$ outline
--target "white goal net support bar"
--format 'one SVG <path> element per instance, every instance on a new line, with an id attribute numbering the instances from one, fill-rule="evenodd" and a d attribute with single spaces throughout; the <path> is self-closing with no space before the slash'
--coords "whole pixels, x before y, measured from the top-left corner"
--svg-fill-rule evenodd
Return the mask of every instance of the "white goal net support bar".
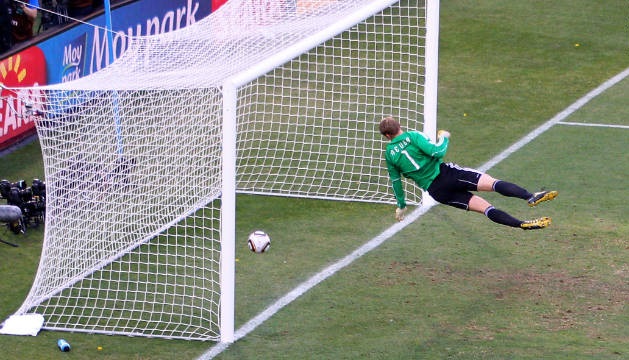
<path id="1" fill-rule="evenodd" d="M 208 17 L 180 31 L 155 36 L 132 38 L 130 48 L 108 68 L 72 82 L 38 88 L 16 90 L 22 102 L 32 105 L 43 153 L 47 190 L 47 207 L 44 244 L 36 278 L 27 299 L 13 317 L 43 314 L 43 329 L 230 342 L 234 340 L 235 224 L 236 193 L 384 203 L 395 203 L 382 157 L 385 143 L 378 131 L 379 119 L 390 114 L 400 119 L 405 128 L 423 130 L 434 137 L 436 131 L 438 0 L 232 0 Z M 421 192 L 409 185 L 407 195 L 410 204 L 421 204 Z"/>

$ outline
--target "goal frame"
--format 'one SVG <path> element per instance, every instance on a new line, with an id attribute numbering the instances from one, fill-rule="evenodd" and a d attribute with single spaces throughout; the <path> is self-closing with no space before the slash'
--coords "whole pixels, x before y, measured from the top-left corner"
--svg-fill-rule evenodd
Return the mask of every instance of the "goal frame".
<path id="1" fill-rule="evenodd" d="M 370 17 L 399 2 L 399 0 L 374 0 L 367 6 L 322 31 L 316 33 L 250 68 L 227 79 L 222 83 L 223 105 L 223 129 L 221 217 L 221 262 L 220 281 L 221 285 L 220 310 L 220 334 L 221 342 L 232 343 L 235 339 L 234 327 L 235 309 L 235 287 L 236 207 L 236 181 L 238 89 L 250 82 L 344 31 L 348 28 Z M 432 139 L 436 140 L 436 132 L 438 77 L 439 17 L 440 0 L 426 0 L 426 23 L 424 105 L 424 124 L 423 132 Z"/>
<path id="2" fill-rule="evenodd" d="M 90 258 L 74 267 L 74 263 L 70 263 L 72 272 L 60 274 L 46 274 L 47 269 L 67 269 L 61 265 L 68 257 L 42 251 L 42 256 L 35 281 L 27 298 L 18 312 L 5 322 L 0 334 L 24 335 L 24 325 L 28 323 L 28 334 L 37 335 L 45 320 L 38 312 L 28 313 L 30 309 L 39 308 L 42 313 L 57 316 L 79 317 L 82 321 L 52 319 L 46 328 L 50 330 L 73 331 L 83 331 L 94 333 L 191 339 L 210 339 L 210 337 L 191 337 L 197 334 L 192 331 L 161 327 L 161 318 L 153 323 L 160 324 L 160 328 L 145 326 L 124 326 L 100 324 L 100 320 L 109 321 L 113 312 L 120 311 L 119 318 L 138 322 L 144 320 L 144 316 L 137 317 L 135 306 L 118 307 L 119 303 L 103 306 L 109 313 L 104 315 L 99 311 L 103 307 L 89 305 L 99 310 L 95 316 L 74 313 L 73 309 L 86 309 L 84 302 L 91 301 L 99 305 L 98 301 L 111 302 L 116 299 L 84 292 L 110 290 L 110 285 L 131 284 L 130 288 L 138 288 L 142 284 L 148 284 L 139 294 L 153 294 L 146 289 L 158 282 L 154 281 L 122 278 L 113 276 L 131 274 L 130 268 L 118 268 L 103 270 L 110 278 L 100 278 L 100 274 L 94 275 L 97 282 L 103 279 L 104 285 L 87 286 L 83 287 L 81 283 L 105 265 L 148 267 L 155 262 L 147 260 L 148 256 L 159 255 L 169 256 L 177 255 L 179 247 L 210 248 L 211 255 L 202 252 L 186 257 L 192 261 L 200 259 L 205 263 L 211 262 L 211 266 L 201 268 L 211 273 L 207 281 L 186 289 L 211 293 L 211 304 L 196 307 L 202 309 L 211 308 L 211 314 L 194 317 L 196 330 L 205 331 L 207 323 L 211 325 L 211 340 L 230 344 L 237 339 L 235 331 L 236 193 L 243 193 L 341 200 L 372 201 L 393 204 L 389 183 L 380 153 L 381 141 L 373 127 L 374 122 L 371 116 L 385 116 L 390 114 L 378 114 L 387 111 L 400 112 L 399 116 L 406 119 L 417 128 L 423 126 L 423 131 L 431 140 L 436 140 L 437 117 L 438 57 L 440 0 L 360 0 L 360 6 L 353 6 L 351 11 L 343 12 L 343 16 L 329 17 L 324 26 L 308 27 L 299 25 L 291 28 L 293 34 L 298 34 L 294 41 L 269 47 L 263 58 L 252 57 L 253 61 L 244 62 L 217 77 L 189 86 L 190 82 L 175 83 L 169 87 L 151 87 L 143 85 L 142 80 L 165 80 L 161 72 L 162 59 L 169 59 L 164 53 L 151 49 L 152 41 L 162 39 L 150 37 L 138 39 L 138 51 L 113 63 L 102 71 L 91 74 L 89 79 L 80 79 L 76 82 L 24 90 L 24 98 L 29 97 L 29 101 L 33 101 L 34 108 L 42 110 L 37 124 L 47 174 L 51 170 L 48 180 L 57 179 L 51 183 L 51 195 L 48 199 L 50 208 L 59 210 L 55 221 L 46 218 L 46 233 L 44 239 L 44 249 L 67 249 L 66 239 L 84 241 L 83 230 L 84 222 L 75 224 L 77 217 L 73 205 L 80 204 L 85 205 L 76 211 L 93 211 L 104 204 L 108 206 L 106 210 L 98 213 L 103 218 L 108 220 L 91 239 L 84 248 L 106 256 Z M 325 94 L 332 95 L 316 99 L 328 107 L 339 108 L 343 116 L 321 116 L 317 113 L 306 115 L 313 120 L 298 125 L 309 130 L 313 122 L 316 130 L 319 121 L 340 118 L 348 123 L 335 122 L 333 127 L 328 122 L 319 127 L 342 129 L 359 123 L 360 127 L 351 128 L 352 136 L 344 135 L 335 140 L 341 141 L 356 139 L 363 142 L 353 142 L 353 152 L 346 155 L 359 159 L 361 164 L 352 160 L 335 162 L 342 165 L 353 164 L 360 168 L 355 172 L 359 179 L 347 175 L 355 175 L 353 170 L 347 171 L 343 168 L 332 174 L 324 173 L 308 175 L 307 179 L 342 180 L 345 184 L 358 185 L 349 196 L 339 195 L 322 186 L 324 192 L 318 192 L 320 183 L 315 182 L 313 192 L 288 191 L 278 188 L 258 190 L 255 186 L 243 185 L 248 180 L 243 180 L 247 175 L 247 162 L 252 156 L 239 147 L 240 136 L 249 132 L 257 135 L 267 133 L 255 131 L 265 126 L 246 128 L 238 133 L 240 125 L 247 124 L 248 106 L 242 95 L 254 87 L 258 79 L 265 81 L 270 76 L 269 87 L 273 86 L 274 70 L 282 71 L 286 65 L 298 64 L 291 70 L 299 74 L 297 81 L 302 81 L 301 75 L 311 75 L 310 68 L 303 73 L 300 67 L 301 56 L 338 48 L 325 43 L 344 37 L 346 31 L 350 35 L 357 35 L 356 30 L 362 31 L 361 25 L 373 26 L 374 30 L 367 33 L 385 36 L 370 38 L 369 46 L 360 51 L 383 50 L 386 56 L 367 65 L 367 70 L 377 75 L 377 82 L 367 84 L 358 82 L 352 84 L 355 88 L 373 90 L 367 97 L 360 98 L 348 97 L 340 100 L 330 98 L 340 93 L 327 87 L 321 87 Z M 146 189 L 145 183 L 151 186 L 156 184 L 167 185 L 156 188 L 168 190 L 179 183 L 173 181 L 166 184 L 146 180 L 174 178 L 174 171 L 168 173 L 167 169 L 201 169 L 191 183 L 207 183 L 207 179 L 212 178 L 211 187 L 203 188 L 209 192 L 186 192 L 164 191 L 155 193 L 168 195 L 163 202 L 156 203 L 147 201 L 135 204 L 137 187 L 126 187 L 134 191 L 121 192 L 121 196 L 102 199 L 103 194 L 110 194 L 109 188 L 99 188 L 100 184 L 118 185 L 118 180 L 125 184 L 129 181 L 140 189 Z M 193 121 L 207 121 L 206 128 L 189 136 L 188 132 L 174 135 L 168 132 L 163 136 L 150 136 L 158 134 L 151 126 L 157 117 L 163 123 L 155 122 L 163 129 L 175 128 L 165 121 L 177 114 L 170 109 L 173 103 L 177 105 L 184 102 L 186 124 L 198 125 Z M 194 158 L 185 150 L 166 158 L 174 161 L 164 161 L 162 157 L 157 165 L 141 167 L 157 153 L 154 149 L 162 150 L 177 147 L 186 150 L 192 136 L 202 139 L 196 147 L 196 155 L 206 161 L 193 163 L 186 161 Z M 347 63 L 331 65 L 351 69 L 349 79 L 354 80 L 365 74 L 353 70 L 362 70 L 360 63 L 353 60 L 362 60 L 360 53 L 356 56 L 352 54 L 337 57 L 333 54 L 332 59 L 352 60 Z M 150 226 L 137 229 L 124 225 L 125 216 L 133 216 L 134 224 L 144 224 L 148 210 L 167 210 L 173 205 L 174 209 L 160 218 L 148 222 Z M 155 249 L 138 250 L 134 259 L 117 260 L 124 256 L 132 256 L 134 251 L 156 237 L 157 247 L 160 241 L 167 241 L 171 235 L 174 240 L 175 250 L 167 249 L 163 250 Z M 148 101 L 128 104 L 127 108 L 149 111 L 138 116 L 131 110 L 128 115 L 129 121 L 121 125 L 118 115 L 126 100 L 135 102 L 136 98 L 143 99 L 159 98 L 160 102 Z M 125 142 L 125 151 L 139 147 L 143 151 L 129 152 L 137 158 L 124 159 L 120 131 L 129 125 L 126 131 L 131 136 L 124 140 L 149 139 L 152 143 Z M 182 33 L 167 34 L 165 44 L 181 39 L 186 45 L 197 46 L 197 42 L 187 41 L 192 37 L 195 41 L 198 36 L 183 28 Z M 311 162 L 314 167 L 324 164 L 323 171 L 327 171 L 330 163 L 327 159 L 321 161 L 314 157 L 297 157 L 298 161 Z M 61 292 L 77 290 L 77 295 L 67 296 L 69 303 L 76 302 L 82 306 L 66 306 L 65 299 L 63 304 L 56 304 Z M 346 72 L 329 71 L 333 79 L 324 83 L 344 86 L 343 82 Z M 421 195 L 416 187 L 407 194 L 414 197 L 413 204 L 424 206 L 423 199 L 429 199 L 425 192 Z M 275 109 L 268 112 L 264 109 L 260 112 L 266 114 L 256 125 L 274 124 Z M 101 81 L 107 81 L 112 73 L 125 80 L 112 86 L 93 86 Z M 419 20 L 411 25 L 407 22 L 393 22 L 389 33 L 378 30 L 380 25 L 390 20 Z M 324 147 L 328 133 L 321 130 L 310 144 Z M 86 143 L 90 146 L 63 147 L 55 145 L 73 143 L 75 133 L 85 137 L 80 144 Z M 208 21 L 208 33 L 223 28 L 220 19 L 222 7 L 215 15 L 219 17 L 217 22 Z M 147 320 L 153 320 L 152 314 L 181 314 L 169 307 L 163 312 L 154 308 L 147 312 Z M 264 97 L 266 91 L 255 88 L 251 95 L 263 95 L 261 104 L 275 106 L 275 101 Z M 400 91 L 387 93 L 387 101 L 370 108 L 373 104 L 379 101 L 380 90 L 390 88 Z M 73 190 L 84 184 L 90 185 L 78 192 L 70 192 L 72 202 L 54 202 L 68 194 L 67 189 Z M 256 162 L 252 162 L 254 170 L 269 158 L 273 159 L 274 154 L 258 156 L 254 148 Z M 293 122 L 278 122 L 282 125 L 290 126 L 274 133 L 277 138 L 293 131 Z M 390 13 L 386 9 L 397 7 L 403 12 L 407 11 L 415 15 L 397 17 L 395 10 Z M 180 222 L 185 222 L 190 218 L 194 222 L 196 218 L 202 218 L 203 225 L 182 224 L 180 228 L 176 228 Z M 338 3 L 344 5 L 342 0 L 299 0 L 304 2 L 319 1 L 327 5 Z M 213 47 L 202 47 L 199 53 L 204 56 L 216 49 L 222 50 L 221 46 Z M 184 260 L 179 268 L 176 261 L 165 264 L 175 269 L 192 267 Z M 307 103 L 296 103 L 293 108 L 300 110 L 315 108 Z M 152 286 L 153 293 L 175 297 L 181 293 L 176 292 L 156 291 Z M 251 32 L 254 40 L 265 31 L 253 26 Z M 196 72 L 188 71 L 176 75 L 183 75 L 185 80 L 194 79 Z M 204 243 L 209 239 L 211 245 L 198 246 L 184 242 L 200 240 Z M 54 139 L 55 134 L 52 130 L 61 123 L 68 128 L 59 126 L 60 140 Z M 154 275 L 155 280 L 163 272 L 147 269 L 144 273 Z M 287 97 L 291 101 L 303 99 L 299 94 L 290 93 Z M 136 167 L 135 178 L 128 179 L 129 167 Z M 209 204 L 208 209 L 212 214 L 194 214 Z M 278 176 L 268 183 L 282 185 L 282 179 Z M 48 287 L 48 279 L 60 281 L 56 285 Z M 275 149 L 277 143 L 270 143 L 264 150 Z M 362 118 L 348 116 L 344 113 L 359 113 Z M 130 74 L 139 76 L 128 81 L 124 76 Z M 150 303 L 152 299 L 141 298 L 140 304 Z M 100 245 L 112 245 L 120 246 L 111 250 Z M 91 158 L 81 156 L 84 150 L 91 154 Z M 378 21 L 381 14 L 389 17 L 382 22 Z M 289 84 L 288 88 L 302 90 L 299 86 Z M 196 96 L 197 102 L 189 102 L 190 95 Z M 176 233 L 181 230 L 191 229 L 192 233 Z M 156 73 L 148 72 L 153 66 L 158 66 Z M 107 123 L 106 127 L 98 128 L 101 120 Z M 397 109 L 390 108 L 391 102 L 398 104 Z M 336 155 L 343 152 L 338 150 L 327 154 Z M 396 64 L 401 68 L 386 67 L 390 64 Z M 196 279 L 207 279 L 201 275 L 190 278 Z M 257 4 L 256 0 L 240 0 L 244 2 L 249 2 Z M 303 29 L 315 29 L 311 35 Z M 394 39 L 390 42 L 385 39 L 387 34 Z M 206 299 L 201 296 L 189 296 L 194 299 Z M 350 41 L 361 41 L 358 35 Z M 294 144 L 290 138 L 283 143 Z M 312 64 L 320 65 L 316 57 Z M 372 191 L 371 185 L 377 186 L 377 191 Z M 156 64 L 150 63 L 149 59 L 156 59 Z M 345 108 L 348 103 L 357 107 Z M 89 202 L 84 199 L 95 199 L 99 201 Z M 152 151 L 145 155 L 145 147 Z M 80 174 L 75 178 L 66 174 Z M 80 327 L 91 323 L 91 328 Z M 195 61 L 191 70 L 200 63 Z M 340 90 L 352 93 L 353 89 Z M 173 166 L 176 160 L 181 167 Z M 144 50 L 146 46 L 155 53 Z M 65 124 L 66 115 L 71 119 Z M 265 0 L 269 4 L 273 4 L 273 0 Z M 180 199 L 191 201 L 178 203 Z M 240 16 L 241 12 L 237 11 L 234 16 Z M 60 188 L 66 192 L 56 193 Z M 355 5 L 348 0 L 346 5 Z M 182 325 L 173 320 L 175 326 Z M 169 235 L 169 230 L 174 228 L 173 233 Z M 288 170 L 294 167 L 282 166 Z M 27 97 L 26 92 L 34 92 Z M 405 62 L 406 57 L 413 60 Z M 116 289 L 110 293 L 118 294 Z M 155 304 L 164 306 L 165 302 Z M 79 94 L 88 94 L 85 98 Z M 173 96 L 161 96 L 166 93 Z M 55 261 L 47 263 L 50 258 Z M 304 77 L 304 81 L 312 80 Z M 221 55 L 215 58 L 221 60 Z M 85 123 L 79 121 L 85 118 Z M 218 55 L 226 54 L 221 51 Z"/>

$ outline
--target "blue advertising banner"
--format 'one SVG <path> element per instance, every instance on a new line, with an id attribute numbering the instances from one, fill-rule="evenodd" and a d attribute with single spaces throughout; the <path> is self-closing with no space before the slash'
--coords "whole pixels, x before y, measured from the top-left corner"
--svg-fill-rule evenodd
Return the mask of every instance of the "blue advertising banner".
<path id="1" fill-rule="evenodd" d="M 153 35 L 177 30 L 193 24 L 211 13 L 211 0 L 149 0 L 135 2 L 120 8 L 112 10 L 113 44 L 109 44 L 104 14 L 95 18 L 88 19 L 91 25 L 81 24 L 37 45 L 45 53 L 48 78 L 48 84 L 70 81 L 97 71 L 108 65 L 110 47 L 114 48 L 114 58 L 118 58 L 127 48 L 127 37 Z"/>

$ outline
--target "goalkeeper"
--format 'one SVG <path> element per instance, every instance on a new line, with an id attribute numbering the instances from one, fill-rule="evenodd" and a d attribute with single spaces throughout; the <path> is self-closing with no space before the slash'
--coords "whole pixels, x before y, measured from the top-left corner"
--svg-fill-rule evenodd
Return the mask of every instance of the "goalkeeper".
<path id="1" fill-rule="evenodd" d="M 396 220 L 402 221 L 406 210 L 406 203 L 401 176 L 412 179 L 418 186 L 429 193 L 434 199 L 440 203 L 462 209 L 475 211 L 483 214 L 496 223 L 528 230 L 545 228 L 550 225 L 551 219 L 547 217 L 524 221 L 518 219 L 501 210 L 497 209 L 483 198 L 471 193 L 471 191 L 495 191 L 502 195 L 527 200 L 529 206 L 535 206 L 541 202 L 551 200 L 558 195 L 558 191 L 544 191 L 532 193 L 515 184 L 494 178 L 489 175 L 473 169 L 463 168 L 453 163 L 444 163 L 442 159 L 445 155 L 449 144 L 450 132 L 439 130 L 437 143 L 433 143 L 423 133 L 416 131 L 403 132 L 399 122 L 392 117 L 386 117 L 380 122 L 379 129 L 381 134 L 391 141 L 386 147 L 385 158 L 395 197 L 397 201 Z"/>

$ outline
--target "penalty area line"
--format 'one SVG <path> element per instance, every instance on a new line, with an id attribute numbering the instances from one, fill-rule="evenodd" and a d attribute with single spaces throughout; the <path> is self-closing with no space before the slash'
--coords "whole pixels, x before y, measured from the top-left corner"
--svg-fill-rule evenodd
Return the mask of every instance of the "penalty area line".
<path id="1" fill-rule="evenodd" d="M 301 284 L 279 299 L 259 314 L 247 322 L 234 333 L 234 342 L 244 337 L 283 308 L 312 288 L 372 250 L 376 248 L 430 210 L 437 203 L 428 196 L 424 196 L 424 200 L 421 206 L 409 213 L 404 221 L 394 224 L 377 236 L 338 261 L 330 265 Z M 485 172 L 505 159 L 543 133 L 582 107 L 594 98 L 625 78 L 629 76 L 629 67 L 622 72 L 606 81 L 598 87 L 587 94 L 512 145 L 477 169 Z M 220 342 L 201 355 L 197 360 L 209 360 L 221 353 L 229 347 L 230 343 Z"/>
<path id="2" fill-rule="evenodd" d="M 609 124 L 585 123 L 571 122 L 568 122 L 562 121 L 557 124 L 561 125 L 576 126 L 593 127 L 614 128 L 626 129 L 629 129 L 629 126 L 625 125 Z"/>
<path id="3" fill-rule="evenodd" d="M 537 137 L 581 108 L 594 98 L 629 76 L 629 67 L 620 73 L 609 79 L 599 86 L 582 97 L 562 111 L 515 143 L 498 155 L 491 159 L 485 164 L 477 169 L 481 171 L 485 172 L 530 142 Z"/>

